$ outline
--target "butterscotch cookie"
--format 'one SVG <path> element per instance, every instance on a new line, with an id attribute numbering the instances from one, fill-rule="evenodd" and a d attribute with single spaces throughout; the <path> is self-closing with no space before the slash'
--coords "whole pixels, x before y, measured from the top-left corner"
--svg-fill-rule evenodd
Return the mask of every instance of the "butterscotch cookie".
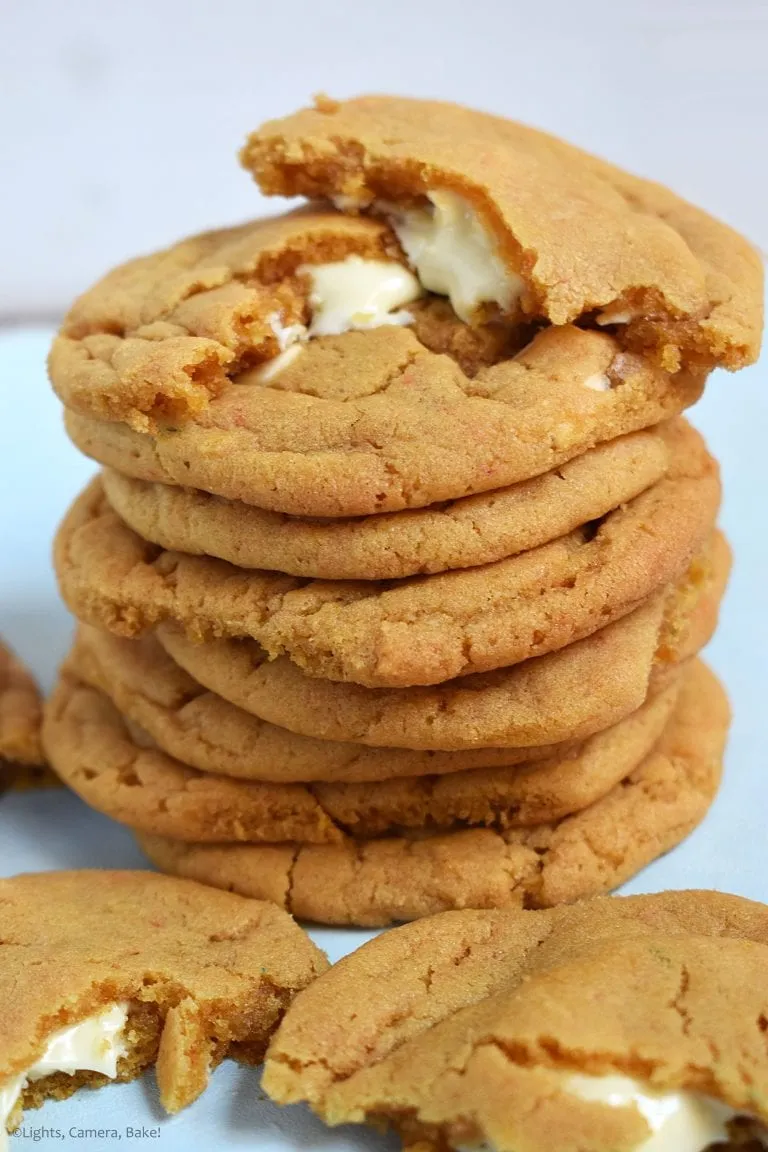
<path id="1" fill-rule="evenodd" d="M 608 759 L 616 754 L 616 737 L 623 748 L 629 732 L 645 732 L 650 743 L 675 699 L 677 676 L 673 676 L 668 687 L 620 725 L 622 732 L 605 731 L 582 745 L 573 742 L 524 748 L 477 748 L 459 752 L 382 748 L 315 739 L 272 725 L 207 691 L 170 658 L 153 636 L 130 642 L 82 625 L 67 662 L 79 679 L 107 695 L 121 714 L 148 734 L 169 755 L 200 770 L 242 779 L 362 786 L 343 789 L 338 795 L 365 796 L 366 784 L 425 777 L 424 792 L 440 794 L 439 776 L 469 773 L 475 780 L 479 769 L 500 770 L 504 777 L 513 766 L 544 760 L 567 767 L 605 748 Z M 375 804 L 382 793 L 398 798 L 422 787 L 418 779 L 404 780 L 404 795 L 393 785 L 392 790 L 376 789 L 370 796 Z M 491 770 L 487 777 L 491 788 L 497 775 Z"/>
<path id="2" fill-rule="evenodd" d="M 37 1107 L 47 1098 L 63 1099 L 84 1085 L 98 1087 L 112 1080 L 129 1081 L 155 1063 L 161 1102 L 172 1113 L 194 1100 L 206 1087 L 210 1069 L 227 1056 L 250 1063 L 259 1061 L 292 996 L 328 967 L 324 956 L 287 915 L 274 906 L 146 872 L 89 871 L 31 874 L 0 880 L 3 946 L 0 950 L 0 997 L 3 1041 L 0 1056 L 0 1128 L 14 1129 L 21 1120 L 21 1108 Z"/>
<path id="3" fill-rule="evenodd" d="M 27 765 L 41 765 L 43 761 L 40 733 L 42 718 L 42 702 L 39 690 L 32 676 L 8 647 L 0 642 L 0 759 Z"/>
<path id="4" fill-rule="evenodd" d="M 673 456 L 667 476 L 601 521 L 525 553 L 489 565 L 391 583 L 308 581 L 262 570 L 244 570 L 214 558 L 158 551 L 125 525 L 110 508 L 97 479 L 75 503 L 56 537 L 55 560 L 61 591 L 68 605 L 81 619 L 131 637 L 165 620 L 177 621 L 194 639 L 237 636 L 256 638 L 271 658 L 286 655 L 310 675 L 374 687 L 401 687 L 438 683 L 463 675 L 504 667 L 564 647 L 611 623 L 681 576 L 713 528 L 720 492 L 716 466 L 697 433 L 681 422 L 672 436 Z"/>
<path id="5" fill-rule="evenodd" d="M 348 517 L 420 507 L 504 487 L 551 470 L 600 443 L 654 424 L 680 412 L 700 396 L 707 369 L 692 366 L 672 373 L 625 349 L 615 335 L 570 325 L 542 330 L 489 322 L 475 329 L 461 322 L 444 302 L 430 295 L 392 313 L 367 307 L 370 274 L 381 272 L 385 289 L 392 278 L 411 277 L 393 232 L 377 221 L 348 218 L 337 212 L 302 212 L 192 239 L 116 270 L 75 304 L 51 350 L 51 380 L 68 408 L 67 429 L 80 449 L 127 475 L 152 482 L 190 486 L 263 508 L 300 516 Z M 340 278 L 349 302 L 345 314 L 318 332 L 313 282 L 322 270 Z M 361 271 L 366 284 L 347 283 Z"/>
<path id="6" fill-rule="evenodd" d="M 334 842 L 342 840 L 342 833 L 308 788 L 294 784 L 275 784 L 237 781 L 193 769 L 157 749 L 141 730 L 127 724 L 105 695 L 81 682 L 65 668 L 46 706 L 43 735 L 49 761 L 62 780 L 91 806 L 128 826 L 180 840 L 213 842 L 242 841 L 281 841 Z"/>
<path id="7" fill-rule="evenodd" d="M 249 138 L 241 157 L 265 193 L 330 198 L 343 211 L 372 210 L 391 224 L 423 285 L 449 296 L 457 312 L 467 318 L 489 310 L 506 317 L 533 316 L 559 325 L 596 317 L 597 323 L 614 326 L 624 346 L 656 357 L 674 369 L 683 359 L 737 368 L 756 358 L 760 346 L 762 269 L 758 253 L 737 233 L 657 184 L 630 175 L 547 134 L 504 119 L 446 103 L 385 96 L 366 96 L 342 102 L 321 97 L 314 106 L 266 124 Z"/>
<path id="8" fill-rule="evenodd" d="M 452 908 L 543 907 L 566 903 L 615 888 L 651 861 L 677 844 L 702 820 L 717 790 L 730 712 L 723 691 L 711 673 L 698 664 L 682 689 L 679 705 L 656 748 L 628 778 L 588 808 L 559 822 L 501 832 L 484 829 L 346 842 L 339 845 L 247 846 L 192 845 L 144 835 L 138 839 L 152 861 L 164 870 L 238 892 L 271 899 L 297 916 L 325 923 L 375 925 L 416 918 Z"/>
<path id="9" fill-rule="evenodd" d="M 42 718 L 42 702 L 39 690 L 32 676 L 11 651 L 0 642 L 0 793 L 7 787 L 18 789 L 54 785 L 56 780 L 46 767 L 40 737 Z"/>
<path id="10" fill-rule="evenodd" d="M 433 829 L 461 824 L 504 828 L 531 825 L 561 818 L 594 803 L 631 772 L 657 742 L 674 707 L 679 688 L 678 678 L 622 723 L 579 744 L 518 764 L 502 750 L 491 750 L 488 758 L 498 760 L 500 767 L 466 770 L 434 775 L 356 784 L 318 781 L 305 785 L 244 785 L 222 777 L 222 765 L 215 751 L 222 738 L 215 726 L 206 726 L 209 736 L 194 743 L 198 759 L 206 759 L 211 772 L 193 771 L 156 748 L 149 750 L 144 730 L 122 720 L 98 689 L 102 683 L 120 680 L 90 653 L 87 638 L 81 638 L 66 664 L 64 677 L 48 706 L 45 734 L 51 748 L 51 758 L 61 775 L 87 802 L 130 826 L 187 841 L 278 841 L 290 839 L 329 843 L 345 834 L 366 838 L 400 829 Z M 436 760 L 460 759 L 463 755 L 447 753 Z M 170 726 L 167 721 L 156 726 L 165 734 Z M 200 756 L 198 745 L 207 745 L 207 756 Z M 305 738 L 284 734 L 299 745 Z M 128 649 L 135 646 L 131 641 L 117 641 Z"/>
<path id="11" fill-rule="evenodd" d="M 641 706 L 650 691 L 674 665 L 698 652 L 713 632 L 730 564 L 729 550 L 722 536 L 716 534 L 707 553 L 693 564 L 682 584 L 580 642 L 507 669 L 467 677 L 434 687 L 402 689 L 372 689 L 308 677 L 286 658 L 270 661 L 257 643 L 246 641 L 211 641 L 199 645 L 171 626 L 161 625 L 156 635 L 170 656 L 199 683 L 233 704 L 278 726 L 318 739 L 403 748 L 454 751 L 481 748 L 526 747 L 582 739 L 619 721 Z"/>
<path id="12" fill-rule="evenodd" d="M 164 549 L 217 557 L 240 567 L 272 569 L 293 575 L 326 579 L 394 579 L 489 563 L 546 543 L 604 515 L 641 493 L 665 475 L 670 457 L 664 425 L 658 429 L 637 432 L 600 445 L 563 464 L 559 469 L 509 487 L 425 508 L 366 517 L 329 520 L 291 517 L 197 490 L 135 479 L 108 468 L 101 475 L 106 495 L 115 512 L 140 536 Z"/>
<path id="13" fill-rule="evenodd" d="M 413 1152 L 443 1152 L 451 1148 L 493 1148 L 503 1152 L 610 1152 L 654 1147 L 697 1152 L 712 1147 L 763 1147 L 766 1140 L 768 1064 L 764 1039 L 765 992 L 760 973 L 768 961 L 768 908 L 740 897 L 711 891 L 682 891 L 622 898 L 599 897 L 568 908 L 544 911 L 451 911 L 380 935 L 338 963 L 295 1000 L 270 1046 L 262 1082 L 267 1093 L 280 1104 L 306 1101 L 327 1124 L 368 1121 L 393 1127 Z"/>

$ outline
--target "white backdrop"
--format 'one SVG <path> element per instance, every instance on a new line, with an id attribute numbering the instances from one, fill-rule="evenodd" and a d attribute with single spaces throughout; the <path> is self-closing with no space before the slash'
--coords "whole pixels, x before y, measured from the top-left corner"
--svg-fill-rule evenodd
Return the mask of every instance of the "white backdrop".
<path id="1" fill-rule="evenodd" d="M 0 0 L 0 320 L 56 313 L 111 264 L 197 229 L 258 215 L 263 203 L 233 157 L 246 132 L 264 118 L 292 111 L 320 89 L 341 97 L 365 91 L 386 91 L 454 99 L 543 126 L 641 173 L 658 178 L 728 219 L 768 249 L 766 115 L 768 111 L 768 1 L 760 0 L 542 0 L 380 0 Z"/>

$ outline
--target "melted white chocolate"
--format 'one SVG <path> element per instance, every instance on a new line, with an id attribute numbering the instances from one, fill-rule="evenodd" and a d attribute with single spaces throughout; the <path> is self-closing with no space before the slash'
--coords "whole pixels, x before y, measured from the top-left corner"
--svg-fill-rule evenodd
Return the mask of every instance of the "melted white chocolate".
<path id="1" fill-rule="evenodd" d="M 127 1053 L 123 1038 L 127 1015 L 127 1005 L 117 1004 L 101 1013 L 54 1033 L 51 1037 L 41 1057 L 25 1072 L 0 1086 L 0 1152 L 8 1152 L 6 1125 L 26 1084 L 56 1073 L 74 1074 L 80 1071 L 94 1071 L 115 1079 L 119 1059 Z"/>
<path id="2" fill-rule="evenodd" d="M 615 1108 L 636 1108 L 645 1120 L 651 1135 L 635 1148 L 632 1152 L 703 1152 L 711 1145 L 728 1140 L 727 1124 L 738 1116 L 747 1116 L 711 1097 L 688 1090 L 656 1090 L 641 1081 L 620 1074 L 601 1076 L 570 1074 L 563 1077 L 563 1090 L 581 1099 Z M 497 1152 L 491 1144 L 461 1145 L 456 1152 Z M 761 1141 L 768 1148 L 768 1128 Z"/>
<path id="3" fill-rule="evenodd" d="M 304 265 L 298 270 L 308 276 L 311 282 L 309 301 L 312 317 L 309 336 L 336 335 L 352 330 L 365 330 L 384 325 L 405 325 L 412 322 L 413 316 L 402 308 L 422 296 L 422 288 L 410 269 L 394 261 L 369 260 L 352 254 L 343 261 L 321 265 Z"/>
<path id="4" fill-rule="evenodd" d="M 496 242 L 470 203 L 457 193 L 443 190 L 427 193 L 432 208 L 399 209 L 392 204 L 380 204 L 380 210 L 386 215 L 422 285 L 430 291 L 448 296 L 455 312 L 464 322 L 469 322 L 479 307 L 486 303 L 495 303 L 505 312 L 510 311 L 525 287 L 522 279 L 506 267 L 499 254 Z"/>

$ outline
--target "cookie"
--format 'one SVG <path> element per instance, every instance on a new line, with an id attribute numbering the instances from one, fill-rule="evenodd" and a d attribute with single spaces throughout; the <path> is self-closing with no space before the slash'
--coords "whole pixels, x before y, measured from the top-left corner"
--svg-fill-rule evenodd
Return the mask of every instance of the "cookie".
<path id="1" fill-rule="evenodd" d="M 669 667 L 695 654 L 711 636 L 730 565 L 728 546 L 717 534 L 707 554 L 693 564 L 684 581 L 671 593 L 657 597 L 621 620 L 568 647 L 510 668 L 472 676 L 435 687 L 400 689 L 372 689 L 309 677 L 284 657 L 270 662 L 257 644 L 249 641 L 213 641 L 197 645 L 179 630 L 161 624 L 156 635 L 170 656 L 200 684 L 242 709 L 288 730 L 321 739 L 377 746 L 454 751 L 482 748 L 527 747 L 582 739 L 618 722 L 638 708 Z"/>
<path id="2" fill-rule="evenodd" d="M 479 748 L 455 752 L 370 747 L 305 737 L 265 722 L 206 690 L 171 660 L 153 636 L 131 642 L 81 625 L 67 663 L 80 680 L 108 696 L 117 709 L 170 756 L 200 770 L 231 777 L 281 783 L 308 783 L 357 785 L 400 780 L 404 777 L 426 777 L 424 789 L 440 791 L 437 778 L 454 773 L 477 775 L 477 769 L 501 770 L 503 775 L 515 766 L 541 760 L 569 766 L 589 750 L 570 741 L 555 745 L 530 748 Z M 622 724 L 622 745 L 630 727 L 647 725 L 646 706 L 657 717 L 673 703 L 677 677 L 673 676 L 660 701 L 648 704 Z M 421 789 L 418 780 L 405 780 L 405 789 Z M 367 789 L 344 788 L 349 795 L 364 795 Z M 597 735 L 590 754 L 603 745 L 602 734 Z M 614 736 L 604 733 L 609 747 L 615 750 Z M 389 794 L 400 796 L 397 786 Z"/>
<path id="3" fill-rule="evenodd" d="M 134 479 L 108 468 L 101 475 L 107 499 L 122 520 L 140 536 L 164 549 L 217 557 L 239 567 L 271 569 L 302 577 L 363 580 L 397 579 L 489 563 L 534 548 L 601 517 L 644 491 L 664 475 L 668 465 L 668 450 L 663 428 L 633 433 L 598 446 L 569 461 L 556 470 L 509 487 L 429 507 L 367 517 L 330 520 L 292 517 L 210 495 L 203 491 Z"/>
<path id="4" fill-rule="evenodd" d="M 271 899 L 300 918 L 334 924 L 383 925 L 454 908 L 545 907 L 573 901 L 613 889 L 680 841 L 704 818 L 717 790 L 730 712 L 723 691 L 710 672 L 698 664 L 682 688 L 679 704 L 656 748 L 630 776 L 592 806 L 559 822 L 509 830 L 471 829 L 435 835 L 347 841 L 339 845 L 191 845 L 142 834 L 138 839 L 150 859 L 163 870 L 242 893 Z"/>
<path id="5" fill-rule="evenodd" d="M 209 1070 L 227 1056 L 250 1063 L 259 1061 L 291 998 L 328 967 L 324 956 L 290 918 L 274 906 L 146 872 L 90 871 L 29 874 L 0 880 L 4 948 L 0 949 L 0 998 L 3 1026 L 0 1078 L 1 1126 L 15 1127 L 21 1120 L 21 1108 L 37 1107 L 47 1098 L 64 1099 L 83 1085 L 98 1087 L 112 1079 L 131 1080 L 155 1063 L 161 1104 L 172 1113 L 194 1100 L 206 1088 Z"/>
<path id="6" fill-rule="evenodd" d="M 609 333 L 570 326 L 515 332 L 513 346 L 492 322 L 476 330 L 445 313 L 446 305 L 434 297 L 411 309 L 412 323 L 315 337 L 285 349 L 293 359 L 267 362 L 307 312 L 308 284 L 292 274 L 308 260 L 341 259 L 350 246 L 378 256 L 395 239 L 374 221 L 350 219 L 339 213 L 300 213 L 197 238 L 113 272 L 75 305 L 52 349 L 49 366 L 53 383 L 68 408 L 67 431 L 83 452 L 133 478 L 201 489 L 230 499 L 297 516 L 346 517 L 416 508 L 508 486 L 552 470 L 596 445 L 675 416 L 701 396 L 707 370 L 691 367 L 671 374 L 626 349 Z"/>
<path id="7" fill-rule="evenodd" d="M 661 186 L 631 175 L 549 135 L 511 121 L 447 103 L 383 96 L 365 96 L 343 102 L 322 97 L 311 107 L 265 125 L 250 137 L 240 157 L 266 194 L 331 198 L 344 211 L 372 210 L 391 222 L 426 287 L 449 294 L 457 311 L 489 308 L 513 318 L 522 314 L 559 325 L 593 318 L 616 327 L 625 346 L 675 367 L 683 360 L 737 368 L 756 359 L 760 344 L 762 271 L 759 255 L 739 234 Z"/>
<path id="8" fill-rule="evenodd" d="M 42 720 L 42 702 L 39 690 L 32 676 L 11 651 L 0 642 L 0 792 L 7 788 L 18 790 L 57 786 L 58 780 L 45 764 L 40 735 Z"/>
<path id="9" fill-rule="evenodd" d="M 32 676 L 8 647 L 0 642 L 0 761 L 6 760 L 16 764 L 38 766 L 44 763 L 40 737 L 42 718 L 42 702 L 39 690 Z"/>
<path id="10" fill-rule="evenodd" d="M 186 841 L 279 841 L 293 839 L 322 843 L 340 839 L 342 833 L 365 838 L 407 828 L 432 830 L 458 823 L 503 828 L 531 825 L 561 818 L 591 805 L 631 772 L 657 742 L 674 707 L 679 688 L 678 678 L 622 723 L 575 746 L 568 746 L 551 756 L 511 765 L 503 750 L 490 752 L 502 766 L 360 784 L 318 782 L 302 785 L 245 785 L 224 777 L 216 752 L 219 733 L 211 727 L 207 759 L 211 771 L 195 772 L 162 751 L 132 719 L 123 720 L 99 689 L 103 682 L 116 682 L 112 667 L 92 658 L 87 637 L 81 637 L 66 665 L 64 676 L 48 707 L 45 734 L 52 761 L 64 778 L 87 802 L 132 827 Z M 133 647 L 133 642 L 117 641 L 118 646 Z"/>
<path id="11" fill-rule="evenodd" d="M 466 1147 L 531 1152 L 589 1149 L 593 1152 L 642 1148 L 654 1131 L 658 1148 L 742 1147 L 750 1129 L 734 1124 L 730 1143 L 724 1127 L 735 1112 L 767 1122 L 768 1061 L 761 1022 L 765 1015 L 765 991 L 759 974 L 768 959 L 768 908 L 740 897 L 712 891 L 682 891 L 630 897 L 599 897 L 568 908 L 540 911 L 450 911 L 378 936 L 341 961 L 297 997 L 270 1045 L 262 1083 L 267 1093 L 280 1104 L 305 1101 L 329 1124 L 366 1121 L 394 1127 L 406 1147 L 426 1152 Z"/>
<path id="12" fill-rule="evenodd" d="M 674 449 L 668 476 L 602 520 L 526 553 L 484 566 L 391 583 L 311 582 L 261 570 L 244 570 L 214 558 L 159 551 L 128 528 L 108 506 L 99 480 L 94 480 L 73 506 L 60 529 L 54 551 L 63 599 L 82 620 L 133 637 L 167 619 L 178 622 L 193 638 L 246 637 L 257 639 L 271 658 L 286 655 L 312 676 L 375 687 L 426 685 L 514 664 L 571 644 L 626 614 L 660 589 L 679 578 L 713 528 L 720 492 L 716 466 L 693 429 L 681 423 L 670 437 Z"/>
<path id="13" fill-rule="evenodd" d="M 81 682 L 65 668 L 46 706 L 43 735 L 49 761 L 61 779 L 89 805 L 123 824 L 155 834 L 193 842 L 276 841 L 339 842 L 343 834 L 306 786 L 237 781 L 195 770 L 163 753 L 138 729 L 125 722 L 106 696 Z"/>

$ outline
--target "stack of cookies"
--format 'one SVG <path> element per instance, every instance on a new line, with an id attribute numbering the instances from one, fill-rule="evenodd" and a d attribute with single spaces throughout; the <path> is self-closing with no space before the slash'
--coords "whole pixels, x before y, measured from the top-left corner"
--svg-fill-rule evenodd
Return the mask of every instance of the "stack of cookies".
<path id="1" fill-rule="evenodd" d="M 457 907 L 550 906 L 611 889 L 679 841 L 703 818 L 717 790 L 729 713 L 721 687 L 696 656 L 714 629 L 729 566 L 728 547 L 715 528 L 720 492 L 716 462 L 681 413 L 698 398 L 713 367 L 737 368 L 756 358 L 761 328 L 761 263 L 744 239 L 671 193 L 531 129 L 454 106 L 380 97 L 318 104 L 254 133 L 241 157 L 264 191 L 312 201 L 294 212 L 194 238 L 115 270 L 74 305 L 51 352 L 50 369 L 74 444 L 104 466 L 61 524 L 54 556 L 63 597 L 82 623 L 46 713 L 43 742 L 57 773 L 89 803 L 135 829 L 149 857 L 163 870 L 280 903 L 300 916 L 328 923 L 381 924 Z"/>

